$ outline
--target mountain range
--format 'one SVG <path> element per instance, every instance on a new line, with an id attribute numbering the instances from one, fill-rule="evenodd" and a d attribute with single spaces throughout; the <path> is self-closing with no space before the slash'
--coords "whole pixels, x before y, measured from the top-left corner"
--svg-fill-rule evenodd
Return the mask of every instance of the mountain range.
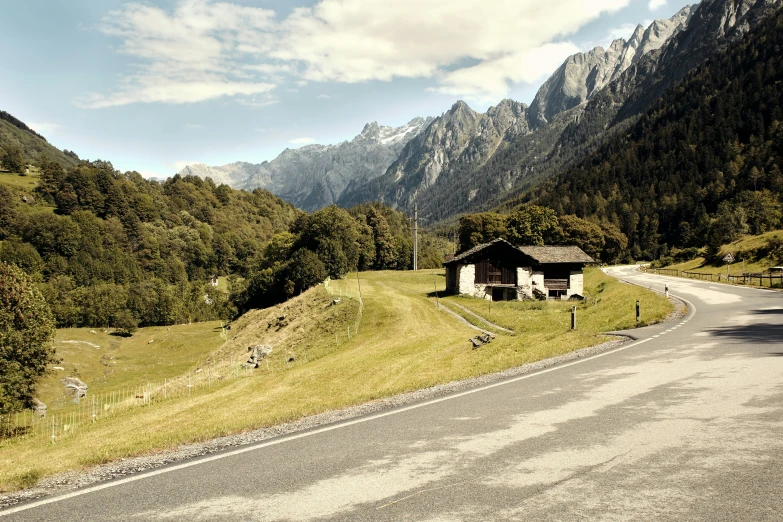
<path id="1" fill-rule="evenodd" d="M 333 145 L 309 145 L 296 149 L 286 149 L 275 159 L 258 164 L 238 162 L 223 166 L 213 167 L 202 164 L 189 165 L 180 171 L 180 175 L 195 175 L 203 178 L 211 177 L 216 184 L 225 183 L 233 188 L 246 189 L 263 188 L 305 210 L 311 211 L 337 202 L 346 191 L 350 191 L 383 173 L 399 155 L 406 143 L 419 134 L 431 123 L 432 118 L 415 118 L 403 126 L 395 128 L 380 125 L 376 122 L 368 123 L 359 135 L 352 140 Z"/>
<path id="2" fill-rule="evenodd" d="M 352 140 L 332 145 L 312 145 L 285 150 L 273 160 L 257 164 L 238 162 L 223 166 L 189 165 L 180 171 L 181 175 L 193 175 L 241 189 L 263 188 L 308 212 L 331 204 L 347 207 L 376 200 L 407 212 L 416 204 L 425 225 L 447 220 L 457 215 L 517 204 L 530 188 L 577 165 L 613 137 L 629 131 L 644 112 L 691 71 L 744 36 L 781 4 L 781 0 L 704 0 L 699 4 L 688 6 L 669 19 L 654 21 L 647 27 L 638 26 L 628 40 L 616 39 L 605 50 L 602 46 L 567 58 L 543 84 L 530 105 L 506 99 L 481 114 L 460 101 L 435 118 L 415 118 L 399 128 L 370 123 Z M 0 141 L 17 143 L 32 160 L 39 156 L 54 157 L 66 166 L 79 160 L 73 153 L 57 151 L 27 127 L 9 117 L 0 119 Z"/>
<path id="3" fill-rule="evenodd" d="M 195 175 L 242 189 L 265 188 L 305 210 L 313 210 L 334 203 L 345 207 L 376 199 L 397 208 L 407 209 L 418 201 L 426 219 L 440 219 L 487 199 L 480 184 L 471 178 L 494 157 L 519 140 L 530 136 L 537 143 L 552 143 L 552 134 L 559 135 L 569 120 L 557 117 L 580 107 L 644 56 L 658 49 L 686 27 L 695 8 L 687 6 L 670 19 L 654 21 L 646 29 L 639 25 L 628 40 L 616 39 L 606 50 L 601 47 L 569 57 L 542 86 L 530 106 L 505 99 L 482 115 L 460 100 L 449 111 L 436 118 L 416 118 L 403 127 L 393 128 L 370 124 L 353 140 L 334 145 L 310 145 L 297 149 L 286 149 L 272 161 L 255 164 L 240 162 L 215 167 L 202 164 L 189 165 L 180 171 L 180 175 Z M 443 195 L 459 193 L 460 205 L 441 201 Z M 502 185 L 502 193 L 515 189 L 518 180 L 508 178 Z"/>

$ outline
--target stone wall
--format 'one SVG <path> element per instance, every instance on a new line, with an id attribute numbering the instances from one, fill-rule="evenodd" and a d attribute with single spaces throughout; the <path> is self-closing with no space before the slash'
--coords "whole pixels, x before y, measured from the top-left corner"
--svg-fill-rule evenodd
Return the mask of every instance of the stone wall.
<path id="1" fill-rule="evenodd" d="M 548 294 L 548 290 L 544 287 L 544 275 L 543 271 L 533 271 L 530 277 L 532 289 L 536 289 L 544 293 L 544 294 Z"/>
<path id="2" fill-rule="evenodd" d="M 530 267 L 517 267 L 517 277 L 518 299 L 522 301 L 525 297 L 530 298 L 533 297 L 531 280 L 532 268 Z"/>
<path id="3" fill-rule="evenodd" d="M 570 297 L 572 295 L 577 294 L 584 297 L 583 276 L 583 271 L 571 271 L 570 273 L 569 286 L 567 295 Z"/>
<path id="4" fill-rule="evenodd" d="M 457 288 L 459 294 L 469 295 L 473 295 L 475 290 L 474 286 L 475 280 L 475 265 L 471 264 L 467 265 L 457 265 Z"/>

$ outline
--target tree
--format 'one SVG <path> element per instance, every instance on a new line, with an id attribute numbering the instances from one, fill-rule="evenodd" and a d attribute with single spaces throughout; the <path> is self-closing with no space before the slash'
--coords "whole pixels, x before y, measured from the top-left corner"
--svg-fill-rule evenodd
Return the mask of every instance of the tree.
<path id="1" fill-rule="evenodd" d="M 557 226 L 558 220 L 554 210 L 548 208 L 535 205 L 522 205 L 517 211 L 510 216 L 508 223 L 508 239 L 512 244 L 519 245 L 543 245 L 545 236 Z"/>
<path id="2" fill-rule="evenodd" d="M 462 252 L 481 244 L 494 240 L 494 239 L 507 237 L 508 233 L 508 216 L 490 212 L 472 214 L 461 217 L 459 223 L 459 251 Z"/>
<path id="3" fill-rule="evenodd" d="M 562 245 L 574 245 L 578 246 L 585 252 L 596 260 L 600 259 L 605 244 L 604 234 L 601 228 L 596 224 L 573 215 L 568 215 L 558 218 L 558 224 L 553 231 L 551 235 L 551 239 L 547 238 L 547 243 Z"/>
<path id="4" fill-rule="evenodd" d="M 17 212 L 13 200 L 13 193 L 4 186 L 0 185 L 0 240 L 4 239 L 9 236 L 12 232 L 17 219 Z"/>
<path id="5" fill-rule="evenodd" d="M 138 329 L 138 321 L 129 310 L 126 309 L 118 312 L 114 319 L 114 327 L 120 334 L 129 337 Z"/>
<path id="6" fill-rule="evenodd" d="M 16 265 L 30 275 L 33 276 L 42 270 L 43 265 L 43 261 L 37 251 L 32 245 L 16 240 L 9 240 L 0 244 L 0 262 Z"/>
<path id="7" fill-rule="evenodd" d="M 44 298 L 26 274 L 19 269 L 4 263 L 0 263 L 0 413 L 5 414 L 19 410 L 31 404 L 37 381 L 45 372 L 48 365 L 56 361 L 53 343 L 55 328 L 53 316 Z"/>
<path id="8" fill-rule="evenodd" d="M 25 163 L 22 151 L 19 147 L 13 144 L 5 146 L 3 153 L 0 156 L 0 163 L 7 169 L 12 172 L 20 173 L 24 173 L 25 169 Z"/>
<path id="9" fill-rule="evenodd" d="M 301 249 L 295 252 L 286 271 L 284 287 L 285 293 L 290 297 L 307 289 L 325 280 L 328 274 L 325 266 L 315 253 L 307 249 Z"/>
<path id="10" fill-rule="evenodd" d="M 738 205 L 744 210 L 749 228 L 751 234 L 760 234 L 779 227 L 783 216 L 783 212 L 780 204 L 775 196 L 768 190 L 765 189 L 760 191 L 745 191 L 739 194 L 738 199 Z"/>

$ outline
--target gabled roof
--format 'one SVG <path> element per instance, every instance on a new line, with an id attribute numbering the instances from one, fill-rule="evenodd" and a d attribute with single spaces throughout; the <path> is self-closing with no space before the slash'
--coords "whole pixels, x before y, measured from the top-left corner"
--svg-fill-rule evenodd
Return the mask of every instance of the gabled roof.
<path id="1" fill-rule="evenodd" d="M 596 262 L 577 246 L 528 246 L 516 247 L 504 239 L 500 238 L 483 244 L 478 245 L 456 256 L 443 264 L 453 264 L 458 263 L 463 260 L 469 258 L 487 248 L 496 245 L 502 245 L 521 253 L 530 258 L 538 264 L 554 264 L 561 263 L 582 264 Z"/>
<path id="2" fill-rule="evenodd" d="M 596 261 L 588 255 L 577 246 L 567 245 L 569 246 L 525 246 L 519 247 L 519 250 L 528 255 L 541 264 L 568 263 L 592 263 Z"/>

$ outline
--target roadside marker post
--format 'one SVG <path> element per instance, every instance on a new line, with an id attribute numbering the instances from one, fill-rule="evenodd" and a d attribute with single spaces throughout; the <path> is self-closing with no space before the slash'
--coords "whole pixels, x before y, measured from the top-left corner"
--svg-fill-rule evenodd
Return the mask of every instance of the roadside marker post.
<path id="1" fill-rule="evenodd" d="M 668 283 L 666 283 L 665 286 L 665 295 L 668 300 L 669 294 L 669 290 Z"/>
<path id="2" fill-rule="evenodd" d="M 571 317 L 571 330 L 576 330 L 576 306 L 572 306 Z"/>
<path id="3" fill-rule="evenodd" d="M 640 300 L 637 300 L 636 303 L 636 322 L 639 322 L 640 320 Z"/>

